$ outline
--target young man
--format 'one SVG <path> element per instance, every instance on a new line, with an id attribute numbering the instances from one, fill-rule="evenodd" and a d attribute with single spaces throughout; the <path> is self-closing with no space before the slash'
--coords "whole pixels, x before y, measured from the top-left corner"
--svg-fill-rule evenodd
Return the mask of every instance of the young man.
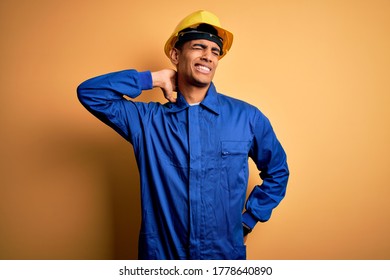
<path id="1" fill-rule="evenodd" d="M 205 11 L 198 11 L 188 16 L 181 21 L 165 45 L 165 52 L 177 70 L 166 69 L 152 73 L 127 70 L 108 74 L 87 80 L 78 87 L 78 99 L 94 115 L 114 129 L 133 145 L 141 180 L 142 222 L 139 240 L 139 259 L 246 259 L 245 236 L 253 229 L 257 222 L 266 222 L 270 217 L 272 211 L 284 197 L 289 173 L 284 150 L 276 137 L 269 121 L 257 108 L 244 102 L 218 93 L 212 81 L 219 61 L 231 47 L 233 34 L 222 28 L 215 14 Z M 165 104 L 128 101 L 123 95 L 134 99 L 144 91 L 154 87 L 161 88 L 169 102 Z M 254 188 L 245 204 L 248 176 L 248 157 L 255 161 L 263 183 Z M 177 91 L 177 98 L 172 94 Z"/>

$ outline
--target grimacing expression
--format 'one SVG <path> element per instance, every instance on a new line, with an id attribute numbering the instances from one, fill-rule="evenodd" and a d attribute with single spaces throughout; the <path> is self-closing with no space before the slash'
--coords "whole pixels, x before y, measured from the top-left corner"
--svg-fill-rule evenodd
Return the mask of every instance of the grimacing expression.
<path id="1" fill-rule="evenodd" d="M 208 87 L 212 81 L 218 64 L 221 50 L 215 42 L 203 39 L 193 40 L 186 42 L 178 49 L 173 49 L 171 56 L 172 63 L 176 65 L 179 79 L 197 87 Z"/>

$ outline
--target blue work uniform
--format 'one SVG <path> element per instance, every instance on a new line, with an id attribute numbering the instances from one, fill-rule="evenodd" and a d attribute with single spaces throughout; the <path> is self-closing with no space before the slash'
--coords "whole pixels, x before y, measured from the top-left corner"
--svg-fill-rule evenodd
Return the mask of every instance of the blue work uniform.
<path id="1" fill-rule="evenodd" d="M 252 229 L 258 221 L 265 222 L 270 218 L 272 211 L 279 203 L 285 195 L 289 173 L 285 153 L 273 130 L 269 121 L 257 108 L 249 104 L 216 92 L 215 85 L 211 84 L 204 99 L 199 105 L 190 106 L 179 92 L 175 103 L 148 103 L 131 101 L 123 97 L 137 98 L 141 92 L 153 88 L 150 71 L 125 70 L 104 75 L 87 80 L 78 87 L 78 99 L 92 114 L 111 127 L 132 144 L 140 175 L 142 218 L 138 250 L 140 259 L 246 259 L 246 248 L 243 241 L 243 224 Z M 248 157 L 254 161 L 260 173 L 262 183 L 254 187 L 245 204 L 248 179 Z"/>

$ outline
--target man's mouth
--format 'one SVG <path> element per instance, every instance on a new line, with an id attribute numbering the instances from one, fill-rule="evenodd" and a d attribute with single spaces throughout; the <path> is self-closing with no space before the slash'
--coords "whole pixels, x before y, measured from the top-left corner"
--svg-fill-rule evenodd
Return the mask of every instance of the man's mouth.
<path id="1" fill-rule="evenodd" d="M 211 72 L 211 68 L 208 67 L 203 65 L 197 64 L 196 66 L 195 64 L 195 69 L 202 73 L 207 74 Z"/>

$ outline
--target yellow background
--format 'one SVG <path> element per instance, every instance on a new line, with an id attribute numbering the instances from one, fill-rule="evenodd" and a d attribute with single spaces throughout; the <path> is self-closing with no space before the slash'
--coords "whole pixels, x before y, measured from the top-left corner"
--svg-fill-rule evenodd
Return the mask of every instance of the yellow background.
<path id="1" fill-rule="evenodd" d="M 163 51 L 163 44 L 180 19 L 195 10 L 206 9 L 216 13 L 225 27 L 235 34 L 232 50 L 220 62 L 215 81 L 218 91 L 254 104 L 269 117 L 287 153 L 291 172 L 287 195 L 268 223 L 258 225 L 247 242 L 249 259 L 390 259 L 390 185 L 389 181 L 390 135 L 390 0 L 302 0 L 180 1 L 80 0 L 56 1 L 50 0 L 0 2 L 0 107 L 0 259 L 136 259 L 137 236 L 140 222 L 138 176 L 131 146 L 117 134 L 89 114 L 78 102 L 75 91 L 78 84 L 89 77 L 121 69 L 156 70 L 171 66 Z M 159 91 L 154 90 L 144 94 L 140 100 L 165 102 Z M 250 186 L 259 183 L 258 174 L 251 164 Z"/>

